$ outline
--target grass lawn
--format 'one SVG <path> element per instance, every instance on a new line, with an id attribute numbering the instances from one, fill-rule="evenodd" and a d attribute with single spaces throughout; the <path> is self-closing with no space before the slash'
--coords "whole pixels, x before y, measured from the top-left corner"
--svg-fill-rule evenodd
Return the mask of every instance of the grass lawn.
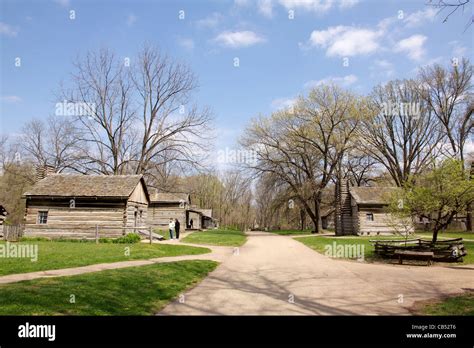
<path id="1" fill-rule="evenodd" d="M 474 233 L 470 232 L 462 231 L 442 231 L 438 233 L 438 239 L 445 239 L 462 238 L 474 240 Z M 432 239 L 432 232 L 426 231 L 416 231 L 416 235 L 425 239 Z"/>
<path id="2" fill-rule="evenodd" d="M 400 237 L 382 236 L 370 236 L 348 237 L 335 237 L 314 236 L 294 238 L 317 252 L 324 254 L 326 250 L 326 245 L 332 245 L 334 241 L 339 245 L 344 245 L 348 244 L 355 245 L 359 244 L 364 246 L 364 257 L 365 261 L 373 261 L 378 259 L 374 253 L 374 249 L 369 240 L 382 239 L 401 239 Z M 468 255 L 464 257 L 464 262 L 458 264 L 474 264 L 474 242 L 465 241 L 464 243 L 466 250 L 467 248 Z"/>
<path id="3" fill-rule="evenodd" d="M 152 244 L 139 243 L 133 244 L 123 244 L 101 243 L 97 244 L 88 242 L 29 241 L 9 244 L 29 244 L 38 246 L 38 261 L 32 262 L 30 258 L 10 258 L 0 257 L 0 275 L 23 273 L 46 270 L 66 268 L 82 266 L 100 263 L 106 263 L 122 261 L 144 259 L 192 254 L 191 255 L 209 253 L 211 249 L 178 245 Z M 125 254 L 129 250 L 129 255 Z"/>
<path id="4" fill-rule="evenodd" d="M 242 231 L 232 230 L 210 230 L 206 231 L 200 231 L 194 232 L 189 235 L 181 240 L 183 242 L 208 245 L 227 246 L 240 246 L 244 244 L 247 239 L 245 235 Z"/>
<path id="5" fill-rule="evenodd" d="M 67 277 L 61 277 L 26 281 L 12 284 L 0 285 L 0 315 L 153 315 L 188 288 L 194 285 L 200 281 L 218 265 L 215 261 L 193 260 L 118 269 Z M 75 298 L 75 303 L 71 303 L 72 294 Z"/>
<path id="6" fill-rule="evenodd" d="M 439 316 L 450 315 L 474 315 L 474 292 L 470 292 L 465 294 L 450 297 L 442 300 L 428 301 L 420 303 L 415 306 L 415 314 L 422 315 L 435 315 Z"/>
<path id="7" fill-rule="evenodd" d="M 277 234 L 280 235 L 311 235 L 311 229 L 307 230 L 272 230 L 266 232 Z M 327 231 L 323 231 L 323 233 L 325 232 Z"/>

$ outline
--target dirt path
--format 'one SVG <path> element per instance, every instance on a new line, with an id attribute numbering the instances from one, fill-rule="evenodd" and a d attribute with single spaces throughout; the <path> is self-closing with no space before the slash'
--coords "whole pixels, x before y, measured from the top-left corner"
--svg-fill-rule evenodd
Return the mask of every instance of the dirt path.
<path id="1" fill-rule="evenodd" d="M 464 289 L 474 289 L 474 266 L 430 267 L 366 264 L 356 262 L 330 259 L 312 250 L 289 237 L 260 232 L 250 232 L 248 242 L 239 249 L 239 253 L 226 258 L 221 265 L 197 286 L 185 294 L 184 303 L 177 301 L 169 304 L 159 315 L 205 315 L 209 314 L 248 315 L 295 315 L 310 314 L 314 315 L 389 314 L 409 314 L 408 310 L 416 300 L 423 300 L 460 292 Z"/>

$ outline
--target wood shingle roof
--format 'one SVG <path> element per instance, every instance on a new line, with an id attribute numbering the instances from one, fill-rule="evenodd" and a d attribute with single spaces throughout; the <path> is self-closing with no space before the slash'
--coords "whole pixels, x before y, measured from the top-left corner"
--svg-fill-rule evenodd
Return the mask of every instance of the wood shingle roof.
<path id="1" fill-rule="evenodd" d="M 391 195 L 400 188 L 394 187 L 350 187 L 349 191 L 351 195 L 354 199 L 357 204 L 367 204 L 384 205 L 388 205 L 390 202 Z"/>
<path id="2" fill-rule="evenodd" d="M 146 191 L 146 186 L 141 175 L 80 175 L 56 174 L 47 177 L 39 181 L 28 191 L 24 193 L 24 196 L 65 197 L 104 197 L 125 198 L 129 197 L 140 182 L 142 181 Z"/>

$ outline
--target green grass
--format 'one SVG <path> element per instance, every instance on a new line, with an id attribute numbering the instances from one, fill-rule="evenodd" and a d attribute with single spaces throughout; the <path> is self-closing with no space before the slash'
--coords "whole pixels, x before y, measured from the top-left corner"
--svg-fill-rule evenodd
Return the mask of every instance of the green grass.
<path id="1" fill-rule="evenodd" d="M 432 303 L 426 303 L 416 310 L 416 314 L 433 315 L 439 316 L 454 315 L 468 315 L 470 316 L 474 315 L 474 292 L 464 294 L 450 297 L 442 300 L 436 301 Z"/>
<path id="2" fill-rule="evenodd" d="M 379 259 L 375 254 L 373 245 L 368 240 L 385 239 L 401 239 L 400 237 L 392 236 L 380 236 L 338 237 L 311 236 L 309 237 L 304 237 L 296 238 L 294 239 L 304 244 L 314 250 L 320 253 L 325 254 L 327 244 L 331 246 L 334 241 L 339 245 L 354 244 L 359 244 L 364 246 L 364 257 L 365 261 L 373 261 Z M 474 242 L 464 241 L 464 245 L 467 250 L 468 255 L 464 257 L 464 262 L 459 264 L 474 264 Z"/>
<path id="3" fill-rule="evenodd" d="M 154 229 L 153 232 L 159 234 L 163 236 L 165 240 L 169 240 L 170 238 L 169 234 L 169 230 L 158 229 Z M 174 236 L 174 233 L 173 234 Z"/>
<path id="4" fill-rule="evenodd" d="M 267 232 L 280 235 L 311 235 L 311 229 L 307 230 L 273 230 L 267 231 Z M 323 233 L 325 232 L 327 231 L 323 231 Z"/>
<path id="5" fill-rule="evenodd" d="M 212 245 L 223 246 L 240 246 L 244 244 L 247 239 L 245 235 L 242 231 L 232 230 L 210 230 L 206 231 L 200 231 L 194 232 L 189 235 L 182 240 L 182 242 L 192 243 L 197 244 Z"/>
<path id="6" fill-rule="evenodd" d="M 474 240 L 474 233 L 472 232 L 460 231 L 443 231 L 438 233 L 438 239 L 443 239 L 462 238 Z M 426 231 L 416 231 L 416 235 L 425 239 L 432 239 L 432 232 Z"/>
<path id="7" fill-rule="evenodd" d="M 118 269 L 67 277 L 62 277 L 34 280 L 11 284 L 0 285 L 0 315 L 151 315 L 156 313 L 187 289 L 203 279 L 210 272 L 215 269 L 217 263 L 213 261 L 193 260 Z M 71 303 L 72 294 L 75 298 L 75 303 Z"/>
<path id="8" fill-rule="evenodd" d="M 31 272 L 82 266 L 100 263 L 106 263 L 131 260 L 145 259 L 192 254 L 191 255 L 209 253 L 211 249 L 179 245 L 151 244 L 140 243 L 134 244 L 89 243 L 69 242 L 41 241 L 23 241 L 15 244 L 30 244 L 38 246 L 38 261 L 32 262 L 30 258 L 10 258 L 0 257 L 0 275 Z M 129 255 L 125 254 L 129 250 Z"/>

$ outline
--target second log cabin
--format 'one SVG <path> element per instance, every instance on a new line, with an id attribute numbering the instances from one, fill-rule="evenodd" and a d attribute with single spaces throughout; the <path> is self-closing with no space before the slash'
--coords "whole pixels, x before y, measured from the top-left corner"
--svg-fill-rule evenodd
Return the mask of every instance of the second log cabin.
<path id="1" fill-rule="evenodd" d="M 81 175 L 53 174 L 39 181 L 27 192 L 23 196 L 26 202 L 24 235 L 37 237 L 91 239 L 95 238 L 97 227 L 101 237 L 119 237 L 130 232 L 139 232 L 141 228 L 146 229 L 146 223 L 149 200 L 149 196 L 145 182 L 141 175 L 118 175 L 114 176 L 98 175 Z"/>

